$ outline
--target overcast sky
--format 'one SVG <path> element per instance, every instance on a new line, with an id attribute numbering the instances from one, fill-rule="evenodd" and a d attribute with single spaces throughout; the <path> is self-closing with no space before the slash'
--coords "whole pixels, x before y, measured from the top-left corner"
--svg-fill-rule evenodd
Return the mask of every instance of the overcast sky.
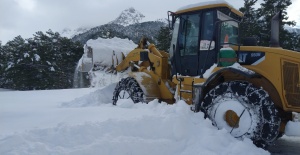
<path id="1" fill-rule="evenodd" d="M 167 18 L 167 11 L 175 11 L 179 8 L 186 5 L 196 3 L 203 1 L 212 1 L 210 0 L 135 0 L 0 0 L 0 39 L 3 44 L 17 36 L 20 35 L 24 38 L 32 37 L 35 32 L 40 31 L 46 32 L 49 29 L 60 32 L 65 28 L 73 29 L 86 26 L 91 27 L 101 25 L 113 20 L 124 10 L 130 7 L 133 7 L 146 16 L 144 21 L 150 20 L 154 20 L 163 18 Z M 300 6 L 300 0 L 292 0 L 293 2 L 288 11 L 289 20 L 295 20 L 299 26 L 300 24 L 300 11 L 298 11 Z M 243 6 L 244 0 L 226 0 L 237 9 Z"/>

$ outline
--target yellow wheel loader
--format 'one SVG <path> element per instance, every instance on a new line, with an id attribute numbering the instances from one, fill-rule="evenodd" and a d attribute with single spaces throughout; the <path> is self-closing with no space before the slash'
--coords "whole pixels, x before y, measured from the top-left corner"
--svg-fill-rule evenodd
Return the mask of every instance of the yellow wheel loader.
<path id="1" fill-rule="evenodd" d="M 218 129 L 225 128 L 233 136 L 239 138 L 247 137 L 253 140 L 254 144 L 263 147 L 272 144 L 284 131 L 286 123 L 292 119 L 292 112 L 300 112 L 300 53 L 283 49 L 279 45 L 279 26 L 281 19 L 281 13 L 276 14 L 272 20 L 272 25 L 270 47 L 258 47 L 254 38 L 249 37 L 241 44 L 239 34 L 239 24 L 244 15 L 225 2 L 214 2 L 212 3 L 201 3 L 184 7 L 175 12 L 168 11 L 169 25 L 173 30 L 173 34 L 169 53 L 159 50 L 144 38 L 140 42 L 137 48 L 130 52 L 121 63 L 116 66 L 116 71 L 122 71 L 131 66 L 132 71 L 127 78 L 122 79 L 116 86 L 113 96 L 113 105 L 120 99 L 132 99 L 134 103 L 147 102 L 156 99 L 172 104 L 178 100 L 182 100 L 191 105 L 191 109 L 196 112 L 202 111 Z"/>

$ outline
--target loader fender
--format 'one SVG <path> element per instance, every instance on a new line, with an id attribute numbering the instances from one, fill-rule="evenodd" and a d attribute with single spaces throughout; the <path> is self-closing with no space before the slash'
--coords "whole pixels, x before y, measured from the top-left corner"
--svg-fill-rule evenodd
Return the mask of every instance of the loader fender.
<path id="1" fill-rule="evenodd" d="M 222 74 L 223 73 L 228 72 L 243 76 L 243 77 L 251 79 L 252 78 L 260 78 L 261 76 L 262 75 L 258 74 L 255 72 L 254 71 L 243 68 L 244 69 L 239 69 L 231 67 L 225 67 L 227 68 L 223 68 L 215 72 L 208 78 L 204 84 L 204 86 L 205 86 L 215 79 L 217 76 Z"/>
<path id="2" fill-rule="evenodd" d="M 134 78 L 137 81 L 145 96 L 145 101 L 148 102 L 153 100 L 154 99 L 161 99 L 160 90 L 156 81 L 148 74 L 144 72 L 131 72 L 130 71 L 129 76 Z"/>
<path id="3" fill-rule="evenodd" d="M 277 90 L 271 82 L 266 78 L 260 74 L 248 69 L 244 68 L 237 68 L 227 67 L 219 70 L 213 73 L 206 81 L 202 86 L 201 85 L 202 89 L 200 96 L 200 101 L 202 102 L 203 97 L 205 96 L 207 92 L 208 92 L 216 86 L 224 82 L 229 81 L 246 81 L 253 84 L 253 85 L 257 87 L 261 87 L 268 92 L 268 93 L 275 104 L 276 107 L 281 109 L 283 108 L 282 106 L 281 99 Z M 199 111 L 200 109 L 199 103 L 196 103 L 196 111 Z"/>
<path id="4" fill-rule="evenodd" d="M 223 74 L 227 75 L 231 74 L 232 76 L 233 74 L 239 76 L 239 78 L 245 79 L 258 78 L 262 76 L 258 74 L 251 70 L 245 69 L 239 69 L 231 67 L 226 67 L 218 70 L 208 77 L 206 81 L 200 86 L 201 91 L 194 91 L 200 93 L 198 94 L 194 94 L 194 95 L 193 100 L 195 107 L 194 111 L 197 112 L 199 112 L 201 108 L 201 105 L 200 105 L 205 95 L 213 88 L 217 85 L 221 83 L 225 82 L 225 80 Z M 198 99 L 194 99 L 197 95 Z"/>

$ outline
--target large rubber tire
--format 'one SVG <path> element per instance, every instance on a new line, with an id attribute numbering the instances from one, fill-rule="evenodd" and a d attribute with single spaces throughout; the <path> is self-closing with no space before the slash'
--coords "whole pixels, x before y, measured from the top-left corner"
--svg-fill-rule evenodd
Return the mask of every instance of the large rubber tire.
<path id="1" fill-rule="evenodd" d="M 231 81 L 229 82 L 225 82 L 217 86 L 208 92 L 204 98 L 203 102 L 201 104 L 201 109 L 205 114 L 212 122 L 214 126 L 218 127 L 219 129 L 224 128 L 228 130 L 234 137 L 238 138 L 242 138 L 246 137 L 252 139 L 254 144 L 260 147 L 265 148 L 276 140 L 278 136 L 281 121 L 275 106 L 271 99 L 266 91 L 261 88 L 256 88 L 253 84 L 243 81 Z M 233 117 L 232 113 L 236 114 L 237 118 L 234 125 L 230 124 L 231 119 L 227 119 Z"/>
<path id="2" fill-rule="evenodd" d="M 121 80 L 117 85 L 114 91 L 113 96 L 113 105 L 117 105 L 116 104 L 119 99 L 133 99 L 131 100 L 135 103 L 144 102 L 144 94 L 141 88 L 135 79 L 131 77 L 127 77 L 122 79 Z"/>

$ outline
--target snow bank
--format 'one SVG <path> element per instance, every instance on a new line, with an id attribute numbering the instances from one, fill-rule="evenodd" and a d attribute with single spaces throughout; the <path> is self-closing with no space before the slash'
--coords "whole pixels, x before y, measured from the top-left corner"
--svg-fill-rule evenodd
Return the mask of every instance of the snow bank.
<path id="1" fill-rule="evenodd" d="M 104 88 L 96 90 L 96 91 L 90 93 L 79 98 L 75 98 L 75 99 L 69 102 L 65 102 L 61 104 L 61 107 L 81 107 L 94 106 L 98 106 L 101 104 L 113 103 L 112 102 L 112 101 L 114 89 L 116 87 L 116 83 L 113 83 Z"/>
<path id="2" fill-rule="evenodd" d="M 179 101 L 176 105 L 168 105 L 164 103 L 159 104 L 157 99 L 147 104 L 134 104 L 129 100 L 119 100 L 116 106 L 108 106 L 104 104 L 95 109 L 106 109 L 93 116 L 100 119 L 96 121 L 73 125 L 65 123 L 60 123 L 53 127 L 41 129 L 35 129 L 10 135 L 0 139 L 0 154 L 34 154 L 38 155 L 42 154 L 71 155 L 93 154 L 110 155 L 122 155 L 126 154 L 137 155 L 169 155 L 218 154 L 246 155 L 261 154 L 259 155 L 269 154 L 268 152 L 254 146 L 249 139 L 241 141 L 234 138 L 224 130 L 218 130 L 212 126 L 210 121 L 203 118 L 203 113 L 195 113 L 191 111 L 189 106 L 183 101 Z M 73 117 L 78 118 L 89 115 L 89 111 L 78 111 L 78 115 Z M 78 103 L 78 100 L 73 100 L 74 104 Z M 86 108 L 74 108 L 82 110 Z"/>
<path id="3" fill-rule="evenodd" d="M 300 122 L 295 122 L 289 121 L 286 126 L 285 133 L 287 136 L 300 136 Z"/>
<path id="4" fill-rule="evenodd" d="M 68 109 L 57 108 L 64 102 L 69 102 L 75 99 L 90 93 L 97 89 L 84 88 L 86 89 L 72 89 L 54 90 L 32 91 L 0 91 L 0 138 L 4 137 L 7 135 L 12 134 L 18 132 L 22 132 L 26 130 L 31 130 L 37 128 L 46 128 L 55 126 L 62 122 L 77 123 L 81 123 L 87 121 L 80 118 L 76 118 L 78 111 L 71 111 Z M 92 113 L 92 110 L 89 111 Z"/>

